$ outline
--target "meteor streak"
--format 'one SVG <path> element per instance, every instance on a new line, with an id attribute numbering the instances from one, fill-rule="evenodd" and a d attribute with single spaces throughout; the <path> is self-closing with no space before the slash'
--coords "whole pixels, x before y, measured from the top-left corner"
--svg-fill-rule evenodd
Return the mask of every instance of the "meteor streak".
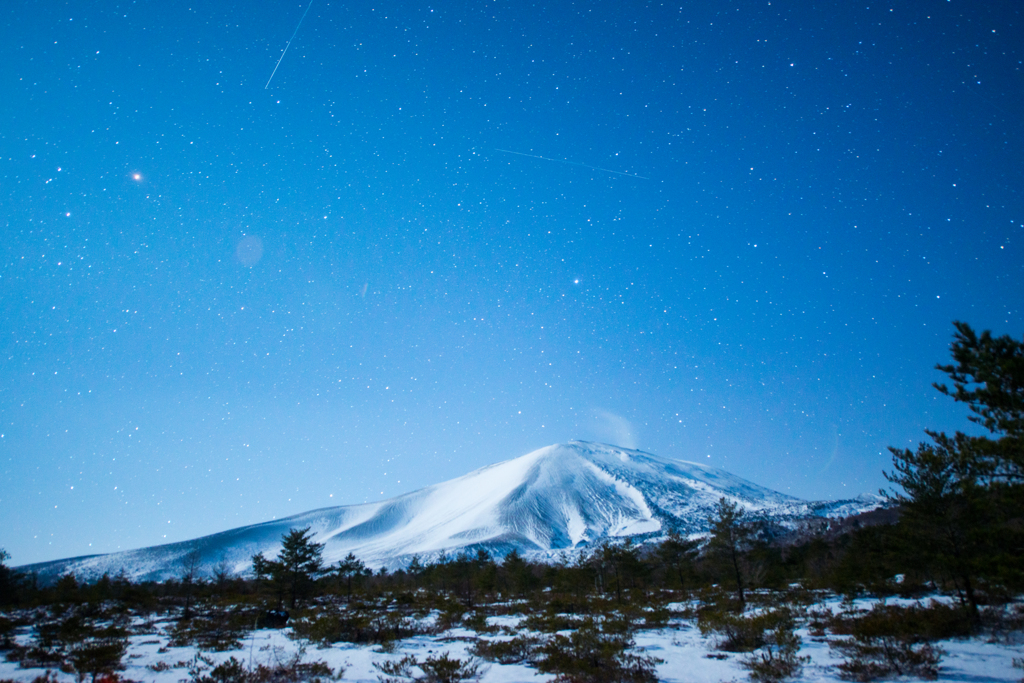
<path id="1" fill-rule="evenodd" d="M 294 39 L 301 25 L 314 0 L 310 0 L 305 11 L 299 21 L 291 37 L 287 43 L 286 46 L 264 88 L 268 89 L 269 85 L 273 78 L 291 43 Z"/>

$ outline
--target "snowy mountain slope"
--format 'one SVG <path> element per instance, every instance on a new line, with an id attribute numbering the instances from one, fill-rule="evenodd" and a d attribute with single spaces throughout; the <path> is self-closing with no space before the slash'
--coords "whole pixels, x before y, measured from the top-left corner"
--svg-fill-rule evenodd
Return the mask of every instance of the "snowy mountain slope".
<path id="1" fill-rule="evenodd" d="M 520 457 L 476 470 L 466 475 L 377 503 L 319 509 L 274 521 L 230 530 L 190 541 L 111 554 L 68 559 L 23 567 L 46 581 L 70 572 L 87 579 L 122 572 L 135 580 L 160 580 L 179 574 L 183 558 L 197 549 L 207 572 L 218 565 L 238 573 L 248 569 L 252 555 L 259 552 L 275 557 L 283 534 L 294 528 L 311 527 L 316 541 L 325 544 L 324 559 L 332 564 L 352 552 L 370 566 L 404 566 L 414 554 L 426 558 L 483 547 L 500 556 L 514 549 L 528 556 L 547 556 L 626 536 L 658 536 L 673 530 L 686 534 L 706 532 L 708 516 L 721 496 L 742 505 L 750 517 L 772 520 L 784 525 L 805 517 L 828 516 L 831 510 L 862 510 L 877 506 L 877 501 L 839 501 L 811 504 L 764 488 L 715 468 L 603 444 L 572 442 L 546 447 Z"/>

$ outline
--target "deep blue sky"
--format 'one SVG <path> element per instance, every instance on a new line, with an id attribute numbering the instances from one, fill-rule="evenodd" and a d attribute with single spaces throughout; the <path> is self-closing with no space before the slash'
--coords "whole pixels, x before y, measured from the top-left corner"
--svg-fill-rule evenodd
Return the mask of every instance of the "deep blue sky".
<path id="1" fill-rule="evenodd" d="M 0 10 L 0 321 L 0 542 L 16 564 L 180 540 L 319 507 L 381 499 L 572 438 L 606 441 L 717 466 L 789 494 L 820 500 L 878 490 L 891 446 L 911 446 L 929 428 L 962 429 L 965 411 L 930 388 L 947 356 L 955 319 L 1019 338 L 1024 287 L 1024 86 L 1021 5 L 1014 2 L 683 2 L 447 2 L 315 0 L 268 88 L 264 87 L 307 5 L 303 2 L 7 1 Z"/>

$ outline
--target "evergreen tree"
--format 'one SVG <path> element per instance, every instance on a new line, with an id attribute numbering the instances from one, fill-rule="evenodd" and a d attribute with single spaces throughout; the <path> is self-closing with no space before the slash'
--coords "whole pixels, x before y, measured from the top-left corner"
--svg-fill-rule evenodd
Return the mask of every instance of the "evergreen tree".
<path id="1" fill-rule="evenodd" d="M 753 534 L 751 528 L 743 521 L 744 511 L 740 506 L 722 497 L 717 503 L 714 516 L 711 520 L 711 535 L 706 550 L 710 558 L 715 562 L 735 581 L 740 610 L 745 609 L 745 601 L 743 555 L 749 548 Z"/>
<path id="2" fill-rule="evenodd" d="M 497 564 L 488 551 L 482 549 L 478 549 L 475 561 L 476 566 L 475 577 L 477 588 L 484 593 L 490 593 L 494 591 L 497 585 L 498 579 L 498 568 Z"/>
<path id="3" fill-rule="evenodd" d="M 127 651 L 128 640 L 119 634 L 115 636 L 105 636 L 90 638 L 72 648 L 68 658 L 72 667 L 78 675 L 78 680 L 83 681 L 86 675 L 91 675 L 91 683 L 96 683 L 97 676 L 103 674 L 111 674 L 123 668 L 122 660 Z"/>
<path id="4" fill-rule="evenodd" d="M 7 566 L 6 561 L 11 558 L 7 551 L 0 549 L 0 605 L 9 605 L 18 602 L 18 598 L 26 583 L 23 575 Z"/>
<path id="5" fill-rule="evenodd" d="M 298 599 L 305 596 L 311 589 L 315 580 L 323 571 L 323 563 L 322 552 L 325 545 L 313 542 L 310 527 L 302 529 L 292 529 L 282 538 L 282 549 L 278 559 L 280 566 L 281 577 L 286 584 L 292 608 L 296 606 Z"/>
<path id="6" fill-rule="evenodd" d="M 685 538 L 673 531 L 663 543 L 658 547 L 658 555 L 669 575 L 673 576 L 678 580 L 681 589 L 685 590 L 694 577 L 694 561 L 696 557 L 699 545 L 698 541 Z"/>
<path id="7" fill-rule="evenodd" d="M 510 591 L 513 595 L 520 596 L 529 591 L 533 588 L 535 581 L 530 565 L 524 560 L 517 550 L 513 549 L 502 561 L 502 571 Z"/>
<path id="8" fill-rule="evenodd" d="M 976 614 L 978 602 L 976 591 L 980 579 L 1020 584 L 1024 535 L 1020 531 L 1024 517 L 1024 344 L 1006 336 L 995 338 L 987 330 L 978 336 L 967 324 L 955 321 L 956 333 L 951 349 L 955 364 L 936 366 L 951 378 L 954 388 L 936 384 L 938 391 L 968 405 L 973 414 L 969 419 L 987 429 L 992 436 L 972 436 L 957 431 L 952 437 L 940 432 L 927 431 L 932 443 L 920 443 L 916 451 L 892 448 L 894 471 L 884 476 L 902 490 L 889 494 L 889 499 L 902 507 L 900 524 L 910 559 L 928 564 L 940 574 L 952 577 L 964 603 Z"/>
<path id="9" fill-rule="evenodd" d="M 647 568 L 640 559 L 638 550 L 632 543 L 632 539 L 628 539 L 624 544 L 616 544 L 610 543 L 603 546 L 600 552 L 601 563 L 610 570 L 617 602 L 622 603 L 622 587 L 627 586 L 634 589 L 638 580 L 646 579 Z"/>
<path id="10" fill-rule="evenodd" d="M 201 582 L 200 572 L 201 566 L 201 554 L 198 548 L 193 548 L 179 559 L 179 576 L 182 588 L 185 594 L 185 604 L 183 618 L 187 620 L 192 616 L 191 610 L 192 600 L 195 585 Z"/>
<path id="11" fill-rule="evenodd" d="M 411 578 L 414 588 L 419 587 L 419 580 L 421 575 L 425 569 L 418 556 L 419 555 L 414 555 L 411 560 L 406 571 L 409 577 Z"/>
<path id="12" fill-rule="evenodd" d="M 956 401 L 966 403 L 973 414 L 969 419 L 985 428 L 998 438 L 975 441 L 973 445 L 980 448 L 974 453 L 977 472 L 989 484 L 1024 485 L 1024 341 L 1019 342 L 1007 335 L 993 338 L 990 331 L 984 331 L 979 337 L 966 323 L 953 322 L 957 330 L 951 350 L 955 365 L 936 366 L 950 377 L 954 385 L 952 392 L 946 385 L 935 384 L 938 390 Z"/>
<path id="13" fill-rule="evenodd" d="M 258 595 L 261 592 L 264 582 L 271 577 L 271 572 L 270 561 L 264 556 L 262 551 L 251 556 L 251 566 L 255 581 L 255 590 Z"/>
<path id="14" fill-rule="evenodd" d="M 292 529 L 282 537 L 282 547 L 277 560 L 268 560 L 260 552 L 252 557 L 252 567 L 258 581 L 265 577 L 269 576 L 277 591 L 279 604 L 283 603 L 284 597 L 288 596 L 292 608 L 311 591 L 316 579 L 323 573 L 323 565 L 322 552 L 325 545 L 313 542 L 310 527 L 300 529 Z"/>
<path id="15" fill-rule="evenodd" d="M 341 580 L 346 581 L 348 601 L 351 601 L 353 579 L 364 575 L 367 571 L 366 565 L 351 552 L 332 569 Z M 419 564 L 418 558 L 414 558 L 414 563 Z M 410 572 L 412 572 L 412 567 L 410 564 Z"/>

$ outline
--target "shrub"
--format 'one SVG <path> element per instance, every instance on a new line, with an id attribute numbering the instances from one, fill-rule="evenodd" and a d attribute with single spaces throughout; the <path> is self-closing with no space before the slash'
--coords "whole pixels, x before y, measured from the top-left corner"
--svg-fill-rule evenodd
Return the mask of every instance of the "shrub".
<path id="1" fill-rule="evenodd" d="M 19 661 L 21 667 L 53 666 L 67 673 L 77 674 L 80 680 L 89 674 L 94 682 L 101 675 L 111 675 L 122 668 L 121 662 L 127 649 L 126 631 L 119 619 L 102 625 L 96 623 L 95 618 L 110 618 L 103 611 L 86 605 L 66 610 L 54 619 L 43 621 L 37 625 L 33 645 L 27 648 L 13 646 L 7 656 L 10 661 Z"/>
<path id="2" fill-rule="evenodd" d="M 465 627 L 480 633 L 495 633 L 499 630 L 498 627 L 487 624 L 487 614 L 481 610 L 477 610 L 463 618 L 462 622 Z"/>
<path id="3" fill-rule="evenodd" d="M 110 675 L 123 668 L 122 660 L 126 652 L 128 643 L 127 639 L 114 637 L 89 639 L 75 646 L 69 653 L 68 662 L 81 679 L 88 674 L 94 683 L 100 674 Z"/>
<path id="4" fill-rule="evenodd" d="M 540 613 L 528 615 L 521 625 L 524 630 L 538 631 L 548 633 L 575 629 L 582 623 L 581 619 L 563 614 L 551 613 Z"/>
<path id="5" fill-rule="evenodd" d="M 10 649 L 14 643 L 13 637 L 15 629 L 15 625 L 14 622 L 4 616 L 0 616 L 0 650 Z"/>
<path id="6" fill-rule="evenodd" d="M 809 631 L 812 636 L 819 638 L 826 636 L 826 629 L 833 619 L 832 613 L 826 609 L 814 609 L 807 612 L 808 619 L 807 626 Z"/>
<path id="7" fill-rule="evenodd" d="M 759 639 L 763 642 L 758 650 L 741 661 L 741 665 L 749 671 L 751 679 L 763 683 L 774 683 L 799 675 L 805 662 L 810 658 L 798 656 L 802 640 L 795 632 L 795 622 L 789 609 L 781 609 L 754 616 L 750 621 L 763 630 Z"/>
<path id="8" fill-rule="evenodd" d="M 326 681 L 337 680 L 343 676 L 345 670 L 341 668 L 336 672 L 325 662 L 321 660 L 309 662 L 303 661 L 307 649 L 303 646 L 285 660 L 279 659 L 272 664 L 260 664 L 250 672 L 249 683 L 322 683 Z M 218 681 L 217 683 L 232 683 L 225 681 Z"/>
<path id="9" fill-rule="evenodd" d="M 577 630 L 567 636 L 557 634 L 538 650 L 544 656 L 537 664 L 538 671 L 556 674 L 555 681 L 559 683 L 653 683 L 657 681 L 654 670 L 657 659 L 627 652 L 634 644 L 632 638 L 627 635 L 602 633 L 590 617 L 582 622 Z"/>
<path id="10" fill-rule="evenodd" d="M 40 648 L 48 650 L 63 650 L 86 639 L 90 632 L 90 625 L 81 612 L 77 610 L 70 610 L 67 614 L 52 620 L 39 623 L 36 628 L 36 645 Z"/>
<path id="11" fill-rule="evenodd" d="M 22 662 L 28 658 L 30 648 L 26 646 L 20 645 L 15 642 L 8 647 L 4 657 L 7 662 Z"/>
<path id="12" fill-rule="evenodd" d="M 697 609 L 698 614 L 707 610 L 728 612 L 733 613 L 742 613 L 743 607 L 735 598 L 733 594 L 725 592 L 718 586 L 702 587 L 696 596 L 699 606 Z"/>
<path id="13" fill-rule="evenodd" d="M 719 639 L 716 645 L 716 649 L 733 652 L 747 652 L 752 654 L 741 661 L 741 665 L 750 671 L 750 677 L 756 681 L 768 682 L 779 681 L 799 674 L 806 659 L 797 656 L 802 642 L 795 632 L 795 622 L 792 610 L 788 606 L 747 616 L 737 615 L 721 609 L 704 609 L 698 615 L 698 627 L 705 637 L 717 635 Z"/>
<path id="14" fill-rule="evenodd" d="M 919 641 L 929 641 L 968 636 L 974 631 L 974 624 L 969 613 L 962 607 L 933 602 L 927 607 L 917 604 L 904 607 L 893 605 L 877 604 L 865 615 L 848 612 L 829 618 L 829 628 L 833 633 L 841 635 L 854 635 L 858 630 L 871 629 L 880 629 L 893 634 L 897 634 Z"/>
<path id="15" fill-rule="evenodd" d="M 216 666 L 211 670 L 208 676 L 201 677 L 197 683 L 248 683 L 250 677 L 249 673 L 241 661 L 232 656 L 227 660 Z"/>
<path id="16" fill-rule="evenodd" d="M 440 607 L 436 623 L 436 631 L 441 632 L 446 631 L 457 626 L 461 623 L 465 609 L 458 603 L 451 601 L 446 601 Z"/>
<path id="17" fill-rule="evenodd" d="M 446 652 L 438 657 L 429 657 L 423 662 L 419 664 L 425 675 L 421 680 L 427 683 L 456 683 L 460 681 L 477 678 L 481 664 L 471 659 L 466 661 L 450 657 Z"/>
<path id="18" fill-rule="evenodd" d="M 292 623 L 294 637 L 305 638 L 323 645 L 341 642 L 387 644 L 425 633 L 426 629 L 422 627 L 413 619 L 396 611 L 388 611 L 377 614 L 360 611 L 350 611 L 346 610 L 326 613 L 311 619 L 299 619 Z"/>
<path id="19" fill-rule="evenodd" d="M 969 636 L 974 632 L 975 626 L 970 613 L 962 607 L 934 602 L 927 606 L 915 604 L 904 607 L 897 605 L 876 604 L 866 613 L 848 611 L 831 617 L 828 621 L 828 629 L 835 634 L 852 636 L 865 629 L 882 629 L 889 633 L 900 635 L 919 641 L 941 640 Z"/>
<path id="20" fill-rule="evenodd" d="M 836 627 L 849 632 L 850 638 L 830 641 L 830 647 L 843 655 L 847 660 L 837 666 L 841 678 L 857 681 L 869 681 L 893 675 L 902 676 L 915 676 L 930 680 L 937 679 L 942 650 L 926 641 L 959 631 L 958 620 L 951 619 L 949 610 L 940 606 L 927 609 L 916 606 L 905 608 L 877 603 L 868 613 L 856 618 L 837 618 Z"/>
<path id="21" fill-rule="evenodd" d="M 716 649 L 732 652 L 751 652 L 764 645 L 764 625 L 752 618 L 745 618 L 722 609 L 706 608 L 698 613 L 697 625 L 702 635 L 706 637 L 714 635 L 718 636 L 718 640 L 715 645 Z"/>
<path id="22" fill-rule="evenodd" d="M 408 638 L 425 633 L 426 629 L 422 627 L 413 619 L 396 611 L 386 611 L 372 618 L 370 625 L 370 641 L 384 644 Z"/>
<path id="23" fill-rule="evenodd" d="M 402 679 L 413 679 L 412 667 L 418 665 L 415 656 L 408 655 L 398 660 L 389 660 L 382 662 L 377 662 L 373 663 L 373 667 L 379 671 L 378 678 L 381 683 L 401 683 Z"/>
<path id="24" fill-rule="evenodd" d="M 58 649 L 52 649 L 36 646 L 32 647 L 14 647 L 7 655 L 8 661 L 18 661 L 21 668 L 35 668 L 40 666 L 44 666 L 48 667 L 53 666 L 59 668 L 64 665 L 65 651 Z"/>
<path id="25" fill-rule="evenodd" d="M 179 620 L 171 632 L 171 645 L 179 647 L 193 645 L 203 650 L 212 651 L 226 651 L 236 649 L 241 646 L 240 642 L 246 631 L 251 630 L 259 616 L 254 612 L 242 610 L 213 610 L 200 616 Z"/>
<path id="26" fill-rule="evenodd" d="M 361 643 L 370 641 L 370 615 L 361 612 L 340 611 L 323 614 L 311 619 L 300 619 L 292 622 L 293 634 L 297 637 L 305 638 L 320 644 L 329 644 L 339 642 Z"/>
<path id="27" fill-rule="evenodd" d="M 502 664 L 535 663 L 538 646 L 544 641 L 540 637 L 529 635 L 520 635 L 508 640 L 496 641 L 477 640 L 472 649 L 474 654 L 484 659 Z"/>
<path id="28" fill-rule="evenodd" d="M 399 660 L 374 663 L 373 666 L 379 671 L 378 678 L 382 683 L 401 683 L 407 680 L 425 683 L 457 683 L 464 680 L 477 678 L 480 667 L 479 663 L 471 659 L 466 661 L 450 657 L 446 652 L 437 657 L 428 657 L 424 662 L 418 662 L 415 656 L 407 655 Z M 423 676 L 416 676 L 413 672 L 413 667 L 419 667 L 423 672 Z"/>
<path id="29" fill-rule="evenodd" d="M 938 666 L 942 651 L 928 643 L 916 645 L 906 640 L 890 636 L 868 638 L 856 638 L 844 641 L 834 641 L 829 644 L 845 656 L 847 660 L 837 666 L 843 679 L 862 682 L 875 680 L 892 675 L 904 676 L 911 675 L 934 681 L 938 676 Z"/>
<path id="30" fill-rule="evenodd" d="M 188 669 L 189 679 L 190 683 L 199 683 L 205 679 L 204 672 L 208 669 L 213 666 L 213 660 L 197 652 L 189 662 L 179 662 L 176 666 Z"/>
<path id="31" fill-rule="evenodd" d="M 59 678 L 56 673 L 51 670 L 47 670 L 43 674 L 39 675 L 32 679 L 31 683 L 59 683 Z M 22 683 L 13 679 L 12 679 L 0 679 L 0 683 Z"/>
<path id="32" fill-rule="evenodd" d="M 672 615 L 670 611 L 663 607 L 657 607 L 644 610 L 642 614 L 643 622 L 643 628 L 655 630 L 665 628 L 668 624 Z"/>
<path id="33" fill-rule="evenodd" d="M 1024 609 L 1020 606 L 1004 605 L 1002 606 L 987 606 L 981 611 L 980 618 L 981 623 L 993 639 L 1004 641 L 1008 644 L 1016 642 L 1018 633 L 1024 630 Z"/>
<path id="34" fill-rule="evenodd" d="M 212 660 L 198 653 L 189 665 L 189 683 L 321 683 L 340 679 L 343 674 L 343 669 L 335 673 L 333 669 L 323 661 L 302 662 L 306 648 L 300 648 L 298 652 L 287 659 L 278 661 L 272 664 L 260 664 L 250 670 L 233 655 L 217 666 L 212 666 Z"/>

